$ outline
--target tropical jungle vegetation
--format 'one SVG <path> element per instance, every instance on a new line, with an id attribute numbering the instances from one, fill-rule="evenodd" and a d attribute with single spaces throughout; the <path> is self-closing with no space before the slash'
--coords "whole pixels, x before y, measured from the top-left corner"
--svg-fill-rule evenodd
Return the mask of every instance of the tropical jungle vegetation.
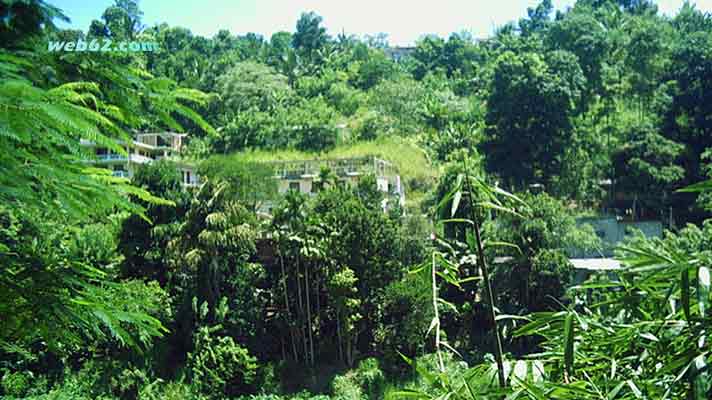
<path id="1" fill-rule="evenodd" d="M 712 17 L 686 2 L 675 16 L 664 16 L 649 0 L 581 0 L 557 13 L 549 0 L 527 10 L 527 17 L 501 27 L 485 41 L 461 31 L 448 37 L 424 36 L 405 59 L 391 59 L 386 36 L 328 35 L 320 15 L 302 13 L 293 32 L 235 35 L 224 29 L 210 39 L 166 23 L 146 27 L 137 0 L 117 0 L 84 31 L 57 28 L 69 16 L 46 0 L 1 0 L 0 37 L 0 397 L 10 399 L 239 399 L 243 400 L 480 399 L 712 399 L 710 272 L 712 259 Z M 403 180 L 408 201 L 384 211 L 374 175 L 348 186 L 324 168 L 313 196 L 294 191 L 279 194 L 264 161 L 357 156 L 375 155 L 393 162 Z M 122 153 L 133 132 L 167 130 L 190 133 L 181 160 L 199 166 L 203 184 L 187 190 L 173 161 L 165 160 L 142 167 L 128 180 L 96 165 L 81 138 Z M 654 218 L 665 221 L 666 232 L 659 238 L 636 235 L 615 249 L 622 269 L 577 281 L 570 259 L 575 249 L 600 249 L 602 244 L 592 227 L 576 222 L 579 216 L 619 210 L 625 219 Z M 160 52 L 48 52 L 47 42 L 96 38 L 157 42 Z M 265 197 L 277 202 L 270 216 L 256 211 Z"/>

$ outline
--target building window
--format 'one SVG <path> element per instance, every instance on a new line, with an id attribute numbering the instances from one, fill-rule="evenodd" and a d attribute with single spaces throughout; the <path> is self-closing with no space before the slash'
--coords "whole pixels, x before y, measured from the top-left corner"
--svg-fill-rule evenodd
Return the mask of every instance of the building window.
<path id="1" fill-rule="evenodd" d="M 300 183 L 298 182 L 289 182 L 289 190 L 299 191 L 300 189 Z"/>

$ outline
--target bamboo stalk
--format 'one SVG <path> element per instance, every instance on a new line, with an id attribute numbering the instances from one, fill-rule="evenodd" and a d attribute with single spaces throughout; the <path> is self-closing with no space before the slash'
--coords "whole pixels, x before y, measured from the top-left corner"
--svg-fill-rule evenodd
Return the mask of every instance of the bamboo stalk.
<path id="1" fill-rule="evenodd" d="M 489 277 L 489 273 L 483 250 L 480 229 L 480 223 L 475 212 L 474 199 L 474 194 L 468 172 L 467 162 L 465 158 L 463 162 L 465 170 L 465 183 L 467 187 L 470 209 L 470 216 L 473 223 L 473 229 L 475 236 L 477 255 L 478 262 L 482 271 L 483 279 L 485 285 L 487 298 L 494 326 L 496 342 L 495 357 L 498 369 L 498 376 L 500 387 L 506 387 L 506 382 L 504 373 L 502 341 L 496 318 L 496 314 L 494 296 L 491 284 Z"/>
<path id="2" fill-rule="evenodd" d="M 435 258 L 437 253 L 433 252 L 432 257 L 432 266 L 431 270 L 432 276 L 432 296 L 434 315 L 434 320 L 436 324 L 435 329 L 435 346 L 438 359 L 438 366 L 441 372 L 445 372 L 444 364 L 441 353 L 440 348 L 440 326 L 439 313 L 437 301 L 438 295 L 437 291 L 436 270 L 436 262 Z"/>
<path id="3" fill-rule="evenodd" d="M 306 300 L 307 326 L 309 345 L 309 361 L 310 365 L 314 365 L 314 351 L 313 342 L 312 325 L 310 304 L 309 285 L 309 263 L 305 263 L 305 292 Z"/>

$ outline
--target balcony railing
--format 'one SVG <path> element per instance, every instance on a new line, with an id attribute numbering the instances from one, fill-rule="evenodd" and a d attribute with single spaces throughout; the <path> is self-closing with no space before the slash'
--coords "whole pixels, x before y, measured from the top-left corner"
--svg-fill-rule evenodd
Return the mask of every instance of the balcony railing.
<path id="1" fill-rule="evenodd" d="M 155 160 L 152 159 L 152 158 L 145 156 L 137 154 L 131 154 L 130 157 L 131 162 L 142 163 L 149 163 Z"/>
<path id="2" fill-rule="evenodd" d="M 97 159 L 101 162 L 108 162 L 117 161 L 126 162 L 129 160 L 126 155 L 118 154 L 104 154 L 100 155 L 97 155 Z M 145 156 L 137 154 L 130 154 L 130 161 L 137 163 L 149 163 L 155 161 L 152 158 Z"/>
<path id="3" fill-rule="evenodd" d="M 126 161 L 127 159 L 128 158 L 124 155 L 120 154 L 100 154 L 102 155 L 97 155 L 97 159 L 100 161 Z"/>
<path id="4" fill-rule="evenodd" d="M 339 176 L 356 176 L 368 173 L 373 173 L 379 177 L 395 175 L 394 167 L 387 161 L 373 157 L 362 157 L 360 158 L 348 158 L 342 159 L 320 160 L 278 161 L 267 163 L 274 168 L 275 178 L 284 179 L 313 178 L 318 176 L 322 167 L 327 167 L 334 173 Z"/>
<path id="5" fill-rule="evenodd" d="M 116 177 L 129 178 L 130 178 L 130 173 L 127 171 L 121 171 L 115 170 L 117 171 L 112 171 L 112 175 Z"/>
<path id="6" fill-rule="evenodd" d="M 190 180 L 186 181 L 184 180 L 182 183 L 184 187 L 198 187 L 202 183 L 199 177 L 197 176 L 192 176 Z"/>

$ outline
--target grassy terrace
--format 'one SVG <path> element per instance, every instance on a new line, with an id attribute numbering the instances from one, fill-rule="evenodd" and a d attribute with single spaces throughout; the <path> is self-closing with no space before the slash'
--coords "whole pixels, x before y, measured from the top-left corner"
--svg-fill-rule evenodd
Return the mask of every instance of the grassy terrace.
<path id="1" fill-rule="evenodd" d="M 232 155 L 244 161 L 257 162 L 288 161 L 338 159 L 372 156 L 389 161 L 397 170 L 405 185 L 407 202 L 408 206 L 416 206 L 436 181 L 438 174 L 438 169 L 432 166 L 424 151 L 414 143 L 403 138 L 391 137 L 365 142 L 358 142 L 337 147 L 327 152 L 319 153 L 304 152 L 296 150 L 253 150 Z"/>

